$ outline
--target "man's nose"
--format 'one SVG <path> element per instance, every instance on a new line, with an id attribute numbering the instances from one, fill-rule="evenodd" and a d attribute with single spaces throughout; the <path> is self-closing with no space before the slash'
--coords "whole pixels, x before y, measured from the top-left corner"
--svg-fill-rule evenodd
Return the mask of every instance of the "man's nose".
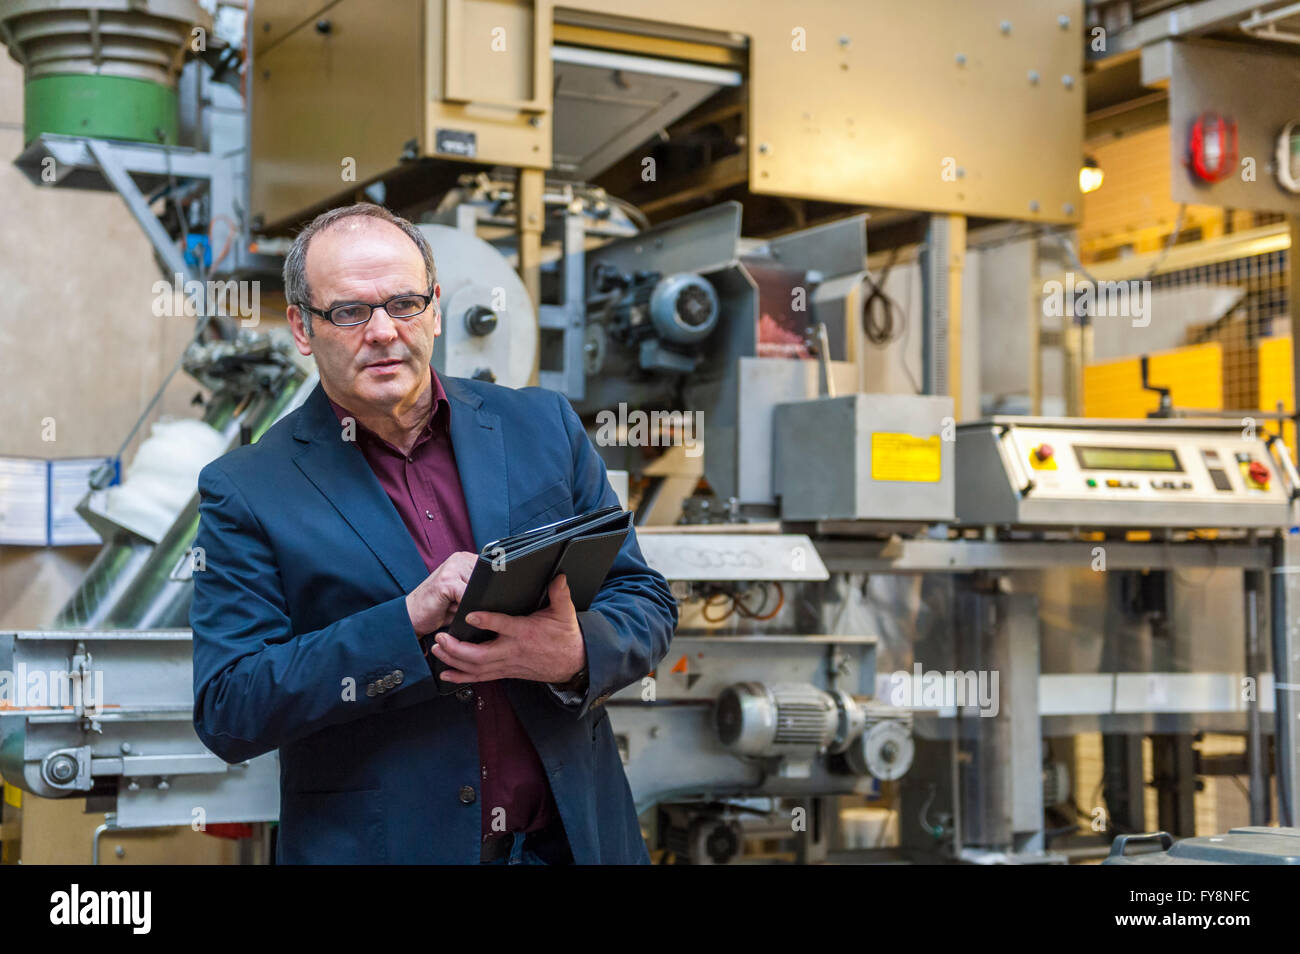
<path id="1" fill-rule="evenodd" d="M 366 324 L 366 340 L 374 342 L 390 342 L 397 337 L 396 324 L 395 320 L 389 316 L 385 308 L 380 306 L 373 310 L 371 318 Z"/>

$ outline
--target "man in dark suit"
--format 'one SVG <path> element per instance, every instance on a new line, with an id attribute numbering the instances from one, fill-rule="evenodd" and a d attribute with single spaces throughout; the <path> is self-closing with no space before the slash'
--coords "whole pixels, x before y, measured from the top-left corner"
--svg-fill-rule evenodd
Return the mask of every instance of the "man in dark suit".
<path id="1" fill-rule="evenodd" d="M 277 859 L 282 863 L 646 863 L 648 857 L 604 703 L 613 692 L 645 677 L 667 651 L 678 613 L 664 578 L 647 566 L 631 533 L 589 610 L 575 613 L 563 576 L 551 583 L 547 607 L 523 618 L 490 614 L 468 621 L 501 635 L 477 646 L 440 633 L 430 651 L 451 668 L 443 677 L 461 688 L 441 695 L 420 641 L 452 620 L 479 548 L 496 538 L 619 502 L 574 410 L 560 393 L 436 375 L 429 364 L 441 321 L 433 253 L 418 228 L 377 206 L 362 204 L 324 213 L 299 234 L 284 263 L 288 318 L 300 352 L 315 356 L 321 382 L 302 405 L 259 439 L 207 465 L 198 477 L 201 497 L 193 607 L 195 727 L 204 744 L 229 763 L 280 749 L 281 805 Z"/>

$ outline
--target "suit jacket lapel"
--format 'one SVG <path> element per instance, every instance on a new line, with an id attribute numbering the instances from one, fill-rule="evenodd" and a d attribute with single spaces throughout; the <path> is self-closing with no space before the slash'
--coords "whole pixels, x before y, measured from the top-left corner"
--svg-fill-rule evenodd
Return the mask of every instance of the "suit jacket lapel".
<path id="1" fill-rule="evenodd" d="M 439 376 L 451 406 L 450 433 L 476 547 L 480 552 L 488 542 L 508 536 L 510 519 L 505 440 L 499 416 L 486 411 L 481 396 L 465 385 L 464 379 Z M 544 722 L 537 709 L 536 694 L 542 689 L 538 683 L 525 683 L 512 679 L 503 681 L 506 694 L 544 763 L 552 768 L 556 764 L 547 739 L 530 728 Z"/>
<path id="2" fill-rule="evenodd" d="M 509 534 L 509 508 L 506 453 L 504 437 L 499 417 L 484 409 L 482 398 L 456 377 L 439 376 L 451 407 L 450 420 L 450 434 L 476 546 L 480 550 L 488 543 Z"/>
<path id="3" fill-rule="evenodd" d="M 358 447 L 352 442 L 343 440 L 342 429 L 319 383 L 300 410 L 293 437 L 305 445 L 295 458 L 295 463 L 357 533 L 401 588 L 409 593 L 429 575 L 423 560 L 404 523 Z"/>
<path id="4" fill-rule="evenodd" d="M 452 441 L 476 545 L 480 551 L 487 543 L 508 535 L 510 520 L 505 439 L 499 416 L 485 410 L 480 396 L 464 384 L 464 378 L 440 377 L 451 406 L 450 425 Z M 552 767 L 558 764 L 547 737 L 533 728 L 544 724 L 546 718 L 539 708 L 538 693 L 547 692 L 540 684 L 511 679 L 504 682 L 506 693 L 544 763 Z"/>

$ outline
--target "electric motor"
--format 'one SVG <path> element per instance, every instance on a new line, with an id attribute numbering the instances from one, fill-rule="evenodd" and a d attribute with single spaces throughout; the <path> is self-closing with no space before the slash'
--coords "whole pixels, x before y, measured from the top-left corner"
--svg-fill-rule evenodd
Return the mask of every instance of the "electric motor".
<path id="1" fill-rule="evenodd" d="M 710 283 L 694 273 L 678 273 L 669 276 L 656 284 L 650 296 L 649 309 L 654 328 L 662 339 L 680 345 L 694 344 L 707 338 L 717 325 L 720 310 L 718 295 Z"/>
<path id="2" fill-rule="evenodd" d="M 773 757 L 808 758 L 821 753 L 842 751 L 862 729 L 864 719 L 861 708 L 848 694 L 826 692 L 808 684 L 767 685 L 756 682 L 745 682 L 728 687 L 720 693 L 715 714 L 715 723 L 721 743 L 738 754 L 753 757 Z"/>
<path id="3" fill-rule="evenodd" d="M 584 346 L 588 375 L 603 369 L 611 352 L 618 352 L 641 372 L 675 375 L 689 374 L 696 369 L 702 357 L 699 349 L 719 325 L 721 310 L 719 295 L 711 283 L 695 273 L 683 272 L 666 275 L 652 270 L 625 272 L 614 266 L 602 265 L 594 269 L 587 321 L 588 329 L 599 328 L 598 338 L 588 333 Z"/>

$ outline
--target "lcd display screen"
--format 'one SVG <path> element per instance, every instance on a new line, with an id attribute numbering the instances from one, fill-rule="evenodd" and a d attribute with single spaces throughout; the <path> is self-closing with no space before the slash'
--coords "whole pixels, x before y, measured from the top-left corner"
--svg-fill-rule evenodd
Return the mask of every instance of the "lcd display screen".
<path id="1" fill-rule="evenodd" d="M 1150 448 L 1107 446 L 1083 446 L 1075 445 L 1074 450 L 1081 469 L 1088 470 L 1112 470 L 1166 472 L 1183 472 L 1176 451 L 1168 448 Z"/>

